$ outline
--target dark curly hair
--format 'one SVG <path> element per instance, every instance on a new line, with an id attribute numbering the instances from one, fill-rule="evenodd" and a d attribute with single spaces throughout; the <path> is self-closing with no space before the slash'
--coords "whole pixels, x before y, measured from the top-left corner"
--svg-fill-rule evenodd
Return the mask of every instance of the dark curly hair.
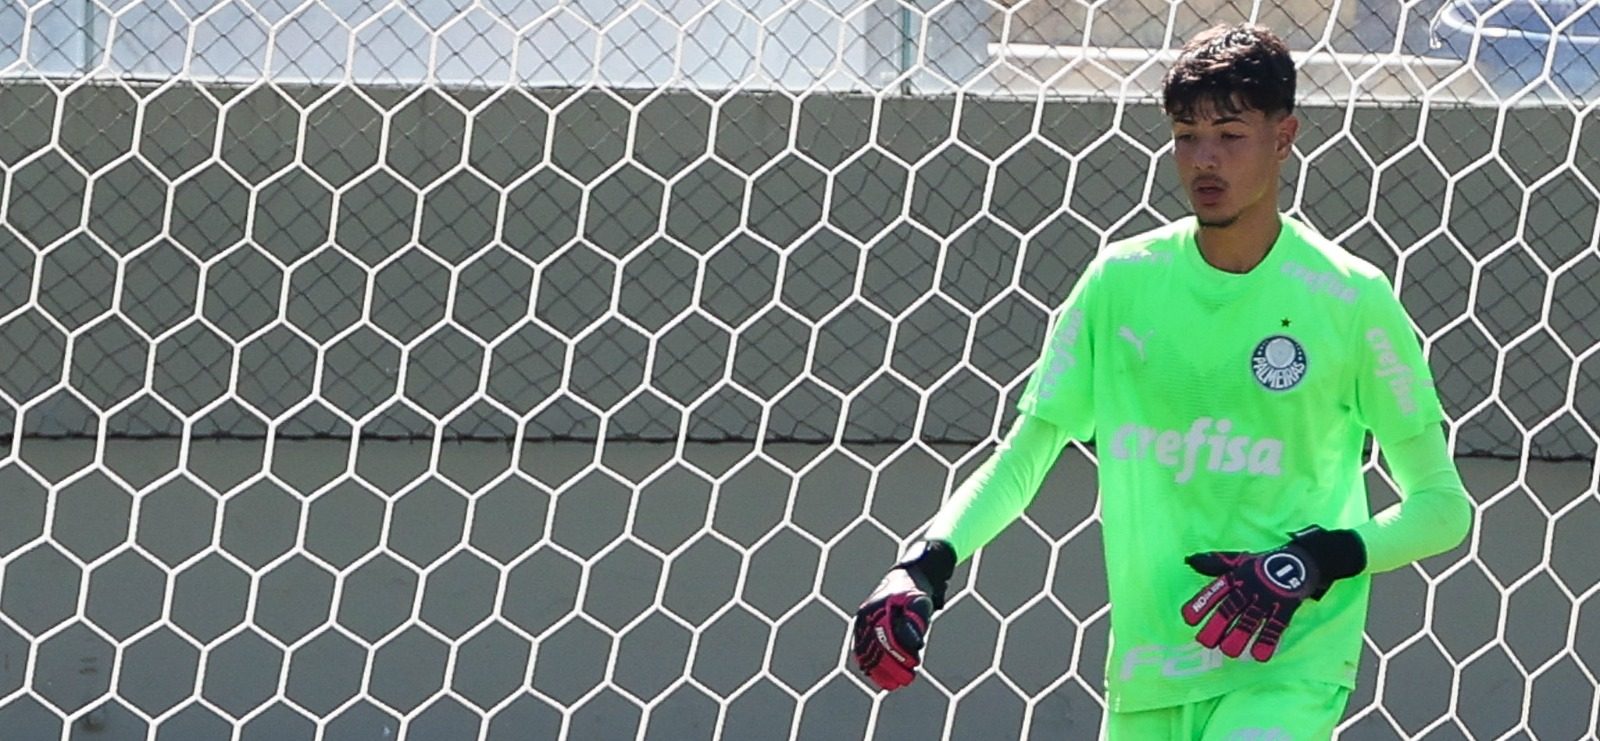
<path id="1" fill-rule="evenodd" d="M 1289 49 L 1282 39 L 1265 27 L 1249 24 L 1217 26 L 1197 34 L 1184 47 L 1163 81 L 1163 108 L 1168 115 L 1177 118 L 1190 117 L 1199 109 L 1209 108 L 1231 114 L 1246 110 L 1259 110 L 1270 115 L 1293 113 L 1297 73 Z"/>

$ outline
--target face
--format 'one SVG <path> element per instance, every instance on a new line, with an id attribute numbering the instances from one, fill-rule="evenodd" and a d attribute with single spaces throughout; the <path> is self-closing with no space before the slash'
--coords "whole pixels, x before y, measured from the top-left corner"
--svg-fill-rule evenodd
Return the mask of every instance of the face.
<path id="1" fill-rule="evenodd" d="M 1213 106 L 1198 107 L 1191 115 L 1171 118 L 1175 158 L 1180 178 L 1199 223 L 1207 227 L 1228 227 L 1245 215 L 1260 212 L 1276 213 L 1281 163 L 1290 155 L 1299 121 L 1292 115 L 1266 114 L 1258 110 L 1222 111 Z"/>

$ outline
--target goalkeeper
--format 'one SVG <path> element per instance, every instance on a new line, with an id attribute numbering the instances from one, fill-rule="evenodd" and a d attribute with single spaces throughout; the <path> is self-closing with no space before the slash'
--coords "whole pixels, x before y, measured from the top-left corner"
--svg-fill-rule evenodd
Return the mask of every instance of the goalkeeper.
<path id="1" fill-rule="evenodd" d="M 1111 739 L 1330 738 L 1355 683 L 1372 576 L 1452 548 L 1469 532 L 1472 509 L 1441 430 L 1443 413 L 1408 318 L 1383 273 L 1276 209 L 1281 163 L 1290 156 L 1299 123 L 1293 114 L 1296 70 L 1283 40 L 1258 25 L 1206 30 L 1186 45 L 1164 80 L 1163 105 L 1171 123 L 1176 166 L 1194 216 L 1106 247 L 1072 289 L 1019 403 L 1020 416 L 991 457 L 952 495 L 857 613 L 852 637 L 855 661 L 875 685 L 891 690 L 911 682 L 932 614 L 942 606 L 951 571 L 1020 515 L 1069 440 L 1095 441 L 1111 614 L 1111 645 L 1106 668 L 1106 735 Z M 1361 472 L 1366 432 L 1372 432 L 1400 489 L 1401 502 L 1371 517 Z"/>

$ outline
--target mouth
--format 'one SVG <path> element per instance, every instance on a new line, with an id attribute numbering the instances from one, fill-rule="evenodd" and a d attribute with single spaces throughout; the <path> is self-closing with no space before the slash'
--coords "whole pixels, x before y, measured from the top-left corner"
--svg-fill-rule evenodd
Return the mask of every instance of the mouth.
<path id="1" fill-rule="evenodd" d="M 1194 182 L 1191 186 L 1192 197 L 1196 202 L 1205 205 L 1214 205 L 1221 200 L 1226 191 L 1226 186 L 1220 180 L 1207 179 Z"/>

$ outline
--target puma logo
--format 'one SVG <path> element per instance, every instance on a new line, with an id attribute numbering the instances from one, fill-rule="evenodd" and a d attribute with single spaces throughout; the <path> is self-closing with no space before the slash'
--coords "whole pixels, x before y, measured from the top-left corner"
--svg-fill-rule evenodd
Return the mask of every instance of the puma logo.
<path id="1" fill-rule="evenodd" d="M 1141 361 L 1146 359 L 1144 342 L 1146 338 L 1153 334 L 1154 330 L 1150 330 L 1141 335 L 1137 334 L 1129 327 L 1125 325 L 1120 328 L 1119 336 L 1131 344 L 1137 352 Z"/>

